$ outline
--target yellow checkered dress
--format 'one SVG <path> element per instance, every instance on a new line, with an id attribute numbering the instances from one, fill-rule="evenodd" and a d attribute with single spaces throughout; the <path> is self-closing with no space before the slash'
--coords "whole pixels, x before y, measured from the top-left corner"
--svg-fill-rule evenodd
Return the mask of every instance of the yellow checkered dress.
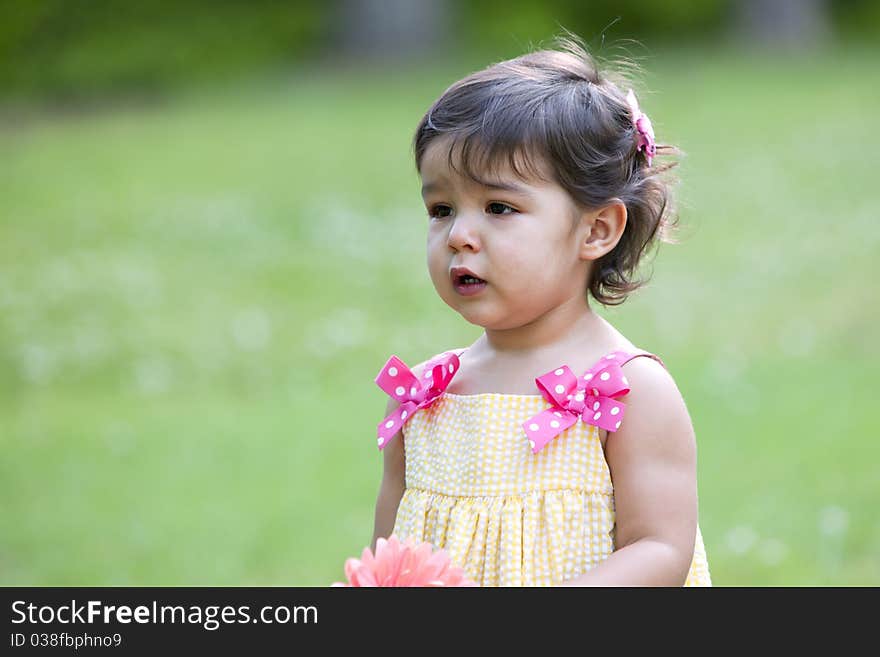
<path id="1" fill-rule="evenodd" d="M 406 459 L 406 488 L 398 509 L 394 531 L 401 540 L 409 537 L 445 548 L 454 563 L 463 567 L 471 579 L 484 586 L 538 586 L 558 584 L 590 569 L 608 557 L 614 550 L 615 510 L 612 482 L 596 426 L 579 421 L 535 454 L 530 451 L 521 424 L 550 405 L 542 396 L 490 393 L 467 395 L 443 393 L 433 404 L 416 412 L 403 430 Z M 711 584 L 704 544 L 698 527 L 694 557 L 685 586 L 707 586 Z"/>

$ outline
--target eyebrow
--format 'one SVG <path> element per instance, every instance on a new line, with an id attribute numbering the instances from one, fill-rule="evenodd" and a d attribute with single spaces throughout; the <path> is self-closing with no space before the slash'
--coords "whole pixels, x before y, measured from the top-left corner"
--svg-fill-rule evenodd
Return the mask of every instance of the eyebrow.
<path id="1" fill-rule="evenodd" d="M 528 197 L 532 197 L 532 193 L 527 188 L 512 182 L 476 180 L 478 184 L 486 189 L 506 191 L 522 195 Z M 422 186 L 421 192 L 423 197 L 427 194 L 441 188 L 443 184 L 435 183 L 427 183 Z"/>

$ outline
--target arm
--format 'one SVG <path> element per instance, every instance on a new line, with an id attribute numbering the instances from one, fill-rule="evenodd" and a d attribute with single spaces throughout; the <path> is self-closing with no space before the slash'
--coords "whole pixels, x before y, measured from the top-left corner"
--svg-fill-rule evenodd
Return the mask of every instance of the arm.
<path id="1" fill-rule="evenodd" d="M 387 444 L 383 450 L 383 474 L 376 502 L 374 528 L 371 544 L 371 550 L 375 551 L 376 542 L 379 537 L 386 538 L 392 533 L 396 519 L 397 510 L 405 489 L 405 452 L 402 431 L 399 430 Z M 396 409 L 399 404 L 395 399 L 389 398 L 385 413 L 382 417 L 386 417 Z M 411 369 L 415 376 L 420 378 L 424 362 Z"/>
<path id="2" fill-rule="evenodd" d="M 637 357 L 624 366 L 632 391 L 620 400 L 627 404 L 624 421 L 619 431 L 608 434 L 605 451 L 614 486 L 616 521 L 616 549 L 606 560 L 586 573 L 565 582 L 563 586 L 681 586 L 685 582 L 694 553 L 697 518 L 696 444 L 693 427 L 682 397 L 669 373 L 653 359 Z"/>

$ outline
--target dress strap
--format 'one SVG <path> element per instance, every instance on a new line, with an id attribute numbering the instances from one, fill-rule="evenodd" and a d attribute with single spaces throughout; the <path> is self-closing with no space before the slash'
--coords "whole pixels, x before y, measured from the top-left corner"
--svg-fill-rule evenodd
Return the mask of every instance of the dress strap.
<path id="1" fill-rule="evenodd" d="M 658 362 L 666 369 L 668 369 L 660 357 L 650 352 L 642 350 L 631 351 L 625 350 L 616 350 L 599 359 L 590 369 L 592 370 L 598 368 L 605 360 L 614 361 L 621 367 L 631 360 L 638 357 L 648 357 Z"/>
<path id="2" fill-rule="evenodd" d="M 424 370 L 427 374 L 435 364 L 448 359 L 452 355 L 460 357 L 462 353 L 468 349 L 468 347 L 461 348 L 452 349 L 436 354 L 425 361 Z"/>

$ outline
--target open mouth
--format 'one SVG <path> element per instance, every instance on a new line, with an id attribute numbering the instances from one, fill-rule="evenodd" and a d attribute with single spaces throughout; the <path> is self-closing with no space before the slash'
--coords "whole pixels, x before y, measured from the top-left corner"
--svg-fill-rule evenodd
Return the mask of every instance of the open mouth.
<path id="1" fill-rule="evenodd" d="M 473 285 L 483 283 L 486 281 L 470 275 L 458 275 L 455 280 L 456 285 Z"/>
<path id="2" fill-rule="evenodd" d="M 458 293 L 467 296 L 478 293 L 487 286 L 487 282 L 470 274 L 458 274 L 453 277 L 453 286 Z"/>

